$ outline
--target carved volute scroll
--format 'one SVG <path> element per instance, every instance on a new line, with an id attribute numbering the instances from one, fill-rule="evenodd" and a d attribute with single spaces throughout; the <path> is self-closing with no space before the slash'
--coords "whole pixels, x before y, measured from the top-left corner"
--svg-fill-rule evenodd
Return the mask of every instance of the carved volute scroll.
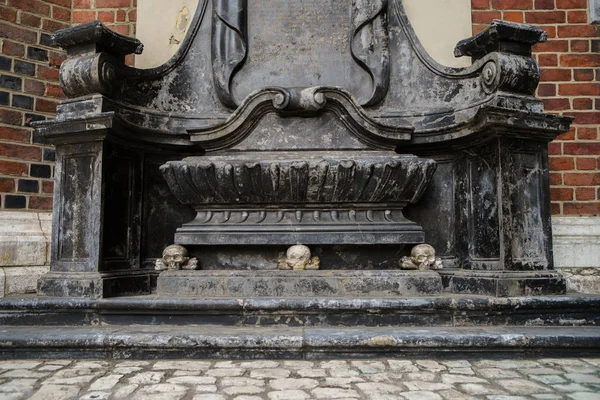
<path id="1" fill-rule="evenodd" d="M 246 22 L 247 4 L 247 0 L 214 0 L 212 53 L 212 66 L 216 91 L 219 98 L 223 104 L 232 107 L 236 106 L 231 93 L 230 86 L 231 80 L 234 73 L 243 63 L 247 53 Z"/>
<path id="2" fill-rule="evenodd" d="M 387 0 L 352 0 L 352 22 L 353 26 L 352 39 L 352 54 L 358 62 L 362 66 L 368 71 L 373 81 L 373 93 L 370 99 L 361 105 L 370 106 L 379 103 L 386 95 L 389 84 L 389 52 L 388 41 Z"/>

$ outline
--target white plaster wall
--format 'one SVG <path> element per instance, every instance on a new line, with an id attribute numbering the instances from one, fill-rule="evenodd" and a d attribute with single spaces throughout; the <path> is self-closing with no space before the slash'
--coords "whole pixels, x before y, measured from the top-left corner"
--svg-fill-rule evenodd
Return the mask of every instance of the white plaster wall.
<path id="1" fill-rule="evenodd" d="M 471 36 L 471 5 L 470 0 L 404 0 L 407 13 L 416 32 L 424 46 L 435 59 L 442 64 L 450 66 L 466 66 L 470 64 L 470 58 L 456 59 L 453 55 L 453 49 L 458 41 Z M 163 64 L 176 52 L 188 29 L 198 4 L 198 0 L 138 0 L 137 36 L 145 46 L 144 53 L 136 58 L 136 67 L 141 68 L 150 68 Z"/>
<path id="2" fill-rule="evenodd" d="M 136 35 L 144 45 L 144 51 L 142 55 L 136 56 L 135 67 L 147 69 L 158 66 L 166 62 L 175 54 L 186 34 L 197 8 L 198 0 L 138 0 Z"/>

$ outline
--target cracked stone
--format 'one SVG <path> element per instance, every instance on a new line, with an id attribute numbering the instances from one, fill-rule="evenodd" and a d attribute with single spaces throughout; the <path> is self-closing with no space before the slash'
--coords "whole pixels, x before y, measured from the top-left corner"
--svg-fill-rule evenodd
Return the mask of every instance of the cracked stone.
<path id="1" fill-rule="evenodd" d="M 353 398 L 357 398 L 361 396 L 355 391 L 351 389 L 331 388 L 316 388 L 310 392 L 318 399 L 332 399 Z"/>
<path id="2" fill-rule="evenodd" d="M 257 369 L 250 372 L 250 377 L 255 378 L 286 378 L 290 376 L 291 371 L 284 369 Z"/>
<path id="3" fill-rule="evenodd" d="M 162 380 L 166 373 L 162 372 L 146 371 L 148 372 L 141 372 L 133 376 L 128 379 L 129 383 L 136 384 L 144 385 L 151 384 L 157 384 Z"/>
<path id="4" fill-rule="evenodd" d="M 124 375 L 110 375 L 108 376 L 102 377 L 98 379 L 92 383 L 89 390 L 96 391 L 111 390 L 119 381 Z"/>

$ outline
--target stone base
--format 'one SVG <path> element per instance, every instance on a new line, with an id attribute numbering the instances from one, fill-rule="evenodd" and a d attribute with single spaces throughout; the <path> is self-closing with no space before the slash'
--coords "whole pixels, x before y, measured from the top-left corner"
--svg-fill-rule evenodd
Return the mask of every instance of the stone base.
<path id="1" fill-rule="evenodd" d="M 200 271 L 164 271 L 158 278 L 157 292 L 159 296 L 188 297 L 326 297 L 365 297 L 380 298 L 404 296 L 417 296 L 436 295 L 442 293 L 442 283 L 440 275 L 434 271 L 407 271 L 387 270 L 355 271 L 328 270 L 314 271 L 276 271 L 272 270 L 250 271 L 204 270 Z"/>
<path id="2" fill-rule="evenodd" d="M 501 297 L 520 296 L 536 296 L 566 293 L 566 281 L 560 273 L 546 271 L 521 273 L 511 272 L 462 271 L 457 271 L 449 280 L 448 290 L 452 293 L 463 294 L 472 294 Z"/>
<path id="3" fill-rule="evenodd" d="M 38 282 L 38 294 L 42 296 L 57 297 L 63 297 L 86 298 L 96 299 L 121 295 L 134 295 L 149 294 L 151 290 L 151 285 L 152 277 L 156 273 L 146 270 L 130 270 L 126 271 L 99 273 L 80 273 L 50 272 L 42 276 Z"/>

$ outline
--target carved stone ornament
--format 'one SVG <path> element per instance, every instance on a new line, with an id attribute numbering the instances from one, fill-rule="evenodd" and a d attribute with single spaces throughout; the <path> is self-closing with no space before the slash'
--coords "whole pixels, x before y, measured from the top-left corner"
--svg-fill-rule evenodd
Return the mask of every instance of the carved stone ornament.
<path id="1" fill-rule="evenodd" d="M 155 270 L 159 271 L 170 270 L 194 270 L 198 269 L 198 262 L 196 258 L 190 258 L 187 249 L 180 245 L 175 244 L 167 247 L 163 252 L 162 258 L 156 260 L 155 265 Z"/>
<path id="2" fill-rule="evenodd" d="M 319 270 L 320 266 L 320 261 L 319 257 L 311 257 L 312 255 L 309 247 L 302 245 L 293 245 L 287 251 L 285 257 L 281 257 L 278 264 L 278 270 Z"/>
<path id="3" fill-rule="evenodd" d="M 435 249 L 431 245 L 425 244 L 420 244 L 412 248 L 410 257 L 403 257 L 400 264 L 402 269 L 419 270 L 429 270 L 427 269 L 436 270 L 443 269 L 443 264 L 441 259 L 436 257 Z"/>

